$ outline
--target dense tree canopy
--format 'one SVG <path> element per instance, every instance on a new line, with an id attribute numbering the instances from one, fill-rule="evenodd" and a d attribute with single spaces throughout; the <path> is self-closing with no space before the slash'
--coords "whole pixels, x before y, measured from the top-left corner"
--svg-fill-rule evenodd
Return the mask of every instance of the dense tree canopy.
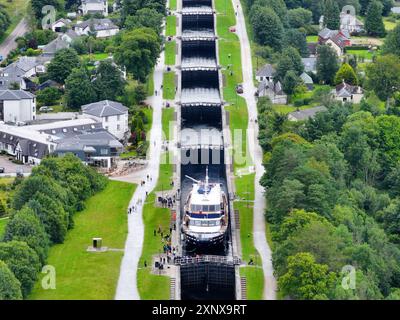
<path id="1" fill-rule="evenodd" d="M 56 82 L 64 84 L 66 80 L 71 73 L 73 69 L 78 67 L 80 63 L 78 55 L 74 49 L 62 49 L 56 52 L 54 59 L 52 59 L 47 68 L 48 77 Z"/>
<path id="2" fill-rule="evenodd" d="M 3 261 L 0 260 L 0 300 L 22 300 L 21 286 L 19 282 L 16 278 L 12 272 Z"/>

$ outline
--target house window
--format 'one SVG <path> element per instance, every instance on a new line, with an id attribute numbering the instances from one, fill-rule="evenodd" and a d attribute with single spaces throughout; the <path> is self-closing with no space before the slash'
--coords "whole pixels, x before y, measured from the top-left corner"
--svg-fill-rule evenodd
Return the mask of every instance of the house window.
<path id="1" fill-rule="evenodd" d="M 120 121 L 120 115 L 117 115 L 117 121 Z"/>
<path id="2" fill-rule="evenodd" d="M 108 116 L 105 117 L 105 122 L 108 122 Z"/>
<path id="3" fill-rule="evenodd" d="M 101 149 L 100 151 L 101 155 L 107 155 L 108 153 L 108 149 Z"/>
<path id="4" fill-rule="evenodd" d="M 120 125 L 118 123 L 117 127 L 117 131 L 120 131 Z"/>

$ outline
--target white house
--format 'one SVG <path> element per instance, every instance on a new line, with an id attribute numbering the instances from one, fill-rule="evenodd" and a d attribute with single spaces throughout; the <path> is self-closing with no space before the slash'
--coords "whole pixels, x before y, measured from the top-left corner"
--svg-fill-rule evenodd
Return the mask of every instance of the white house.
<path id="1" fill-rule="evenodd" d="M 256 75 L 256 80 L 260 82 L 265 80 L 266 81 L 272 81 L 274 76 L 276 72 L 275 68 L 270 64 L 265 64 L 261 69 L 257 70 Z"/>
<path id="2" fill-rule="evenodd" d="M 29 92 L 21 90 L 0 90 L 0 121 L 8 123 L 16 123 L 30 121 L 36 118 L 36 100 L 34 95 Z"/>
<path id="3" fill-rule="evenodd" d="M 93 119 L 102 123 L 104 128 L 107 130 L 118 139 L 122 140 L 126 138 L 129 131 L 128 118 L 128 108 L 118 102 L 106 100 L 95 102 L 90 104 L 84 105 L 81 108 L 83 116 Z"/>
<path id="4" fill-rule="evenodd" d="M 364 30 L 364 25 L 362 21 L 358 19 L 355 15 L 353 15 L 349 12 L 343 12 L 343 10 L 340 14 L 340 30 L 345 30 L 349 32 L 350 33 L 356 32 L 360 32 Z"/>
<path id="5" fill-rule="evenodd" d="M 97 38 L 101 38 L 113 36 L 119 32 L 119 28 L 109 19 L 90 19 L 79 23 L 74 26 L 74 31 L 79 35 L 88 35 L 91 33 L 95 34 Z"/>
<path id="6" fill-rule="evenodd" d="M 349 84 L 348 84 L 343 81 L 342 83 L 336 86 L 336 87 L 332 92 L 334 99 L 343 103 L 347 102 L 356 103 L 360 103 L 364 95 L 363 92 L 362 88 L 359 86 L 353 86 Z"/>
<path id="7" fill-rule="evenodd" d="M 62 18 L 56 21 L 51 25 L 51 29 L 55 32 L 61 32 L 61 31 L 63 27 L 68 27 L 70 23 L 71 25 L 71 20 Z"/>
<path id="8" fill-rule="evenodd" d="M 83 15 L 90 14 L 94 14 L 99 13 L 103 15 L 104 16 L 108 16 L 108 1 L 106 0 L 82 0 L 82 4 L 79 8 Z"/>

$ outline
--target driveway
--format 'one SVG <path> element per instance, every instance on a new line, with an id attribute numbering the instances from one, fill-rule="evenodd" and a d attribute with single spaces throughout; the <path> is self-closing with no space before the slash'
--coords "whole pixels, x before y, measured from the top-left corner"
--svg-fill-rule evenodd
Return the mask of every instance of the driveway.
<path id="1" fill-rule="evenodd" d="M 17 48 L 17 44 L 15 41 L 18 37 L 23 36 L 28 30 L 28 26 L 27 22 L 25 18 L 23 18 L 18 24 L 12 32 L 0 45 L 0 55 L 5 59 L 11 51 Z"/>
<path id="2" fill-rule="evenodd" d="M 8 159 L 13 157 L 11 156 L 6 156 L 2 155 L 1 157 L 0 155 L 0 167 L 4 168 L 5 170 L 4 174 L 0 174 L 0 177 L 5 176 L 15 176 L 18 168 L 22 168 L 24 173 L 24 174 L 28 174 L 32 172 L 32 167 L 27 165 L 16 164 Z"/>

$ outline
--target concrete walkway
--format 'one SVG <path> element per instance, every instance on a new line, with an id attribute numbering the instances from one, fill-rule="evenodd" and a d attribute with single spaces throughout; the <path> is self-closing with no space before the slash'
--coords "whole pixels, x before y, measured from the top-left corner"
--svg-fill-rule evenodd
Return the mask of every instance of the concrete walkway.
<path id="1" fill-rule="evenodd" d="M 163 104 L 162 93 L 160 93 L 160 88 L 163 81 L 164 63 L 164 52 L 162 52 L 154 71 L 154 86 L 158 94 L 147 99 L 153 108 L 153 114 L 152 127 L 150 133 L 150 143 L 146 170 L 141 171 L 142 175 L 141 180 L 146 181 L 144 186 L 138 185 L 129 205 L 137 207 L 134 213 L 128 215 L 128 233 L 125 246 L 125 253 L 121 265 L 120 274 L 115 297 L 116 300 L 140 300 L 140 296 L 137 287 L 137 275 L 138 263 L 141 256 L 144 237 L 144 230 L 142 205 L 137 205 L 137 201 L 141 199 L 144 205 L 146 198 L 146 190 L 149 195 L 156 185 L 158 179 L 162 141 L 162 112 Z M 133 182 L 137 181 L 138 177 L 132 174 Z M 147 181 L 147 175 L 151 176 L 151 181 Z"/>
<path id="2" fill-rule="evenodd" d="M 17 25 L 15 28 L 7 38 L 1 43 L 0 48 L 0 55 L 4 58 L 2 59 L 6 59 L 9 53 L 17 47 L 17 43 L 15 41 L 18 37 L 22 36 L 27 32 L 28 28 L 28 24 L 25 18 L 23 18 Z"/>
<path id="3" fill-rule="evenodd" d="M 257 117 L 257 107 L 254 94 L 256 90 L 253 80 L 253 73 L 250 42 L 248 38 L 244 16 L 241 4 L 239 0 L 232 0 L 235 12 L 237 12 L 237 18 L 236 33 L 239 38 L 241 46 L 241 58 L 243 74 L 243 87 L 244 91 L 243 96 L 246 100 L 249 120 L 248 127 L 248 146 L 250 155 L 252 155 L 256 173 L 255 176 L 255 198 L 254 202 L 253 225 L 254 244 L 260 255 L 262 260 L 262 264 L 264 275 L 264 299 L 269 300 L 276 300 L 276 281 L 273 274 L 272 259 L 272 252 L 266 240 L 265 229 L 265 220 L 264 216 L 265 208 L 265 200 L 264 189 L 259 182 L 264 172 L 264 168 L 262 164 L 263 153 L 258 141 L 258 126 L 254 121 Z"/>

